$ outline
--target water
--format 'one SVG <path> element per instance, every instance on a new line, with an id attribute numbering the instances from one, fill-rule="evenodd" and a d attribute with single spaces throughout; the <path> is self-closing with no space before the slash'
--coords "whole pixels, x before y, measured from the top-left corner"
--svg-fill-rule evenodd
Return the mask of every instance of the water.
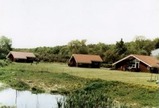
<path id="1" fill-rule="evenodd" d="M 42 94 L 33 94 L 29 91 L 17 91 L 13 89 L 9 88 L 7 89 L 3 89 L 5 90 L 0 91 L 0 104 L 8 106 L 16 106 L 16 108 L 57 108 L 57 100 L 59 100 L 63 98 L 63 96 L 61 95 L 53 95 L 44 93 Z"/>

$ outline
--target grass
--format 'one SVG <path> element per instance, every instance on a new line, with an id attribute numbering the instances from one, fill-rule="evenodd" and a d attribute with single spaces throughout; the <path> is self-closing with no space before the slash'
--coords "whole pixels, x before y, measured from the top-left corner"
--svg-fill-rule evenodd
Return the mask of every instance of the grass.
<path id="1" fill-rule="evenodd" d="M 40 92 L 44 91 L 54 93 L 58 92 L 63 93 L 64 93 L 68 92 L 77 88 L 83 87 L 84 85 L 87 81 L 87 79 L 82 78 L 75 76 L 70 75 L 67 73 L 63 72 L 51 71 L 47 68 L 44 66 L 47 66 L 47 64 L 43 64 L 43 66 L 40 65 L 20 64 L 15 63 L 17 64 L 12 64 L 7 67 L 0 68 L 0 80 L 3 82 L 8 84 L 12 87 L 19 90 L 31 90 L 36 93 L 36 92 Z"/>
<path id="2" fill-rule="evenodd" d="M 87 86 L 82 89 L 78 89 L 77 91 L 73 92 L 70 97 L 66 99 L 66 108 L 81 108 L 81 105 L 86 108 L 105 108 L 106 106 L 109 108 L 119 108 L 119 106 L 122 108 L 139 108 L 143 106 L 159 106 L 158 100 L 159 98 L 159 93 L 157 89 L 146 89 L 140 86 L 136 86 L 116 81 L 107 81 L 99 80 L 95 80 L 87 84 Z"/>
<path id="3" fill-rule="evenodd" d="M 1 81 L 8 84 L 12 87 L 21 90 L 30 90 L 35 93 L 44 92 L 59 93 L 70 94 L 68 95 L 73 94 L 74 96 L 78 95 L 77 96 L 81 95 L 81 96 L 85 97 L 85 95 L 89 94 L 90 98 L 88 97 L 90 101 L 96 102 L 99 98 L 94 98 L 97 97 L 101 97 L 105 95 L 110 98 L 126 103 L 137 104 L 145 106 L 159 106 L 158 99 L 159 101 L 159 92 L 157 84 L 154 82 L 150 82 L 147 80 L 153 79 L 154 81 L 157 77 L 157 74 L 143 73 L 126 72 L 120 71 L 110 70 L 103 68 L 99 69 L 81 68 L 69 67 L 65 64 L 55 63 L 45 63 L 33 64 L 17 63 L 13 63 L 8 66 L 0 68 L 0 81 Z M 79 98 L 77 99 L 84 100 L 83 98 Z M 93 98 L 93 94 L 97 95 Z M 95 100 L 90 100 L 91 98 Z M 79 91 L 81 92 L 76 92 Z"/>
<path id="4" fill-rule="evenodd" d="M 39 72 L 40 71 L 54 73 L 67 73 L 67 74 L 76 76 L 85 78 L 94 79 L 98 79 L 98 78 L 103 80 L 114 81 L 119 81 L 134 84 L 138 84 L 142 85 L 149 86 L 157 87 L 157 84 L 154 82 L 150 82 L 151 76 L 152 74 L 152 80 L 156 80 L 157 76 L 159 79 L 159 75 L 147 73 L 135 72 L 129 72 L 123 71 L 109 70 L 104 68 L 98 69 L 83 68 L 69 67 L 65 64 L 53 63 L 52 64 L 48 63 L 41 63 L 37 65 L 23 64 L 18 64 L 12 65 L 8 67 L 5 68 L 8 70 L 17 71 L 17 69 L 22 71 L 26 70 L 29 71 Z"/>
<path id="5" fill-rule="evenodd" d="M 2 105 L 4 106 L 0 106 L 0 108 L 17 108 L 13 106 L 8 106 Z"/>

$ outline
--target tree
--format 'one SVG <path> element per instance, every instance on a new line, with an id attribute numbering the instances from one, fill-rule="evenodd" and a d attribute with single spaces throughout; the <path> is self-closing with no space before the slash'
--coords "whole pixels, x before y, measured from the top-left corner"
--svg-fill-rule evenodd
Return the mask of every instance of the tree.
<path id="1" fill-rule="evenodd" d="M 135 41 L 133 42 L 135 42 L 134 46 L 135 48 L 138 52 L 139 55 L 140 53 L 140 51 L 144 49 L 145 45 L 144 43 L 145 43 L 146 38 L 143 36 L 136 36 Z"/>
<path id="2" fill-rule="evenodd" d="M 0 59 L 4 59 L 9 52 L 10 51 L 12 50 L 12 40 L 4 36 L 1 36 L 0 39 Z"/>
<path id="3" fill-rule="evenodd" d="M 120 41 L 116 43 L 115 49 L 117 54 L 120 55 L 124 54 L 127 50 L 127 48 L 123 40 L 121 39 Z"/>
<path id="4" fill-rule="evenodd" d="M 137 52 L 137 54 L 148 55 L 150 55 L 152 50 L 155 48 L 155 43 L 152 41 L 148 39 L 147 39 L 143 36 L 137 36 L 134 42 L 134 46 Z"/>
<path id="5" fill-rule="evenodd" d="M 150 55 L 152 50 L 156 49 L 155 48 L 155 43 L 152 41 L 148 39 L 147 38 L 144 42 L 144 46 L 142 50 L 145 51 L 145 55 Z"/>
<path id="6" fill-rule="evenodd" d="M 67 46 L 68 46 L 69 49 L 72 54 L 74 53 L 75 54 L 87 54 L 88 53 L 88 49 L 86 45 L 86 40 L 80 40 L 82 41 L 76 40 L 72 40 L 74 41 L 69 42 Z"/>
<path id="7" fill-rule="evenodd" d="M 104 56 L 104 52 L 105 52 L 109 49 L 109 45 L 107 45 L 103 43 L 100 42 L 96 44 L 89 44 L 88 46 L 89 54 L 93 54 L 100 55 L 103 59 L 105 55 Z"/>
<path id="8" fill-rule="evenodd" d="M 127 49 L 127 55 L 132 54 L 137 54 L 137 50 L 135 48 L 135 42 L 133 41 L 126 43 Z"/>
<path id="9" fill-rule="evenodd" d="M 155 49 L 159 48 L 159 38 L 155 38 L 157 39 L 153 39 L 155 40 L 153 41 L 155 45 Z"/>
<path id="10" fill-rule="evenodd" d="M 117 56 L 119 56 L 115 53 L 114 49 L 110 48 L 112 49 L 110 49 L 105 52 L 105 56 L 103 60 L 104 60 L 104 62 L 108 63 L 106 64 L 111 64 L 115 62 L 116 60 L 117 62 Z"/>
<path id="11" fill-rule="evenodd" d="M 116 56 L 117 60 L 118 60 L 122 58 L 126 55 L 127 49 L 127 48 L 123 40 L 122 39 L 118 42 L 116 42 L 115 49 L 114 49 L 117 56 L 117 58 Z"/>

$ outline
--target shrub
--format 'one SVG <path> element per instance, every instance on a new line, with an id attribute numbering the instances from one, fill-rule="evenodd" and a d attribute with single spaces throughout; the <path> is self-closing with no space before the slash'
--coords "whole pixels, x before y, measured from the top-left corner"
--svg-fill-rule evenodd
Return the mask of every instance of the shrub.
<path id="1" fill-rule="evenodd" d="M 101 82 L 94 82 L 90 84 L 83 89 L 86 91 L 91 91 L 97 89 L 102 88 L 104 84 Z"/>
<path id="2" fill-rule="evenodd" d="M 9 64 L 5 61 L 0 61 L 0 67 L 3 67 L 8 65 Z"/>
<path id="3" fill-rule="evenodd" d="M 112 68 L 112 64 L 106 64 L 102 63 L 101 66 L 101 67 L 108 68 Z"/>

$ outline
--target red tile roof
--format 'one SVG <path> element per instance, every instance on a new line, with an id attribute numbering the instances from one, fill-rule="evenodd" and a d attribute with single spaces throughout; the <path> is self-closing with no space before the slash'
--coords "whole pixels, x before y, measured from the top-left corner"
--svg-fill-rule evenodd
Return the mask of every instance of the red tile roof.
<path id="1" fill-rule="evenodd" d="M 78 63 L 89 63 L 89 64 L 93 62 L 91 61 L 98 62 L 103 62 L 103 61 L 99 55 L 93 55 L 79 54 L 73 54 L 71 58 L 74 57 L 74 58 L 77 64 Z"/>
<path id="2" fill-rule="evenodd" d="M 10 51 L 8 55 L 7 54 L 7 59 L 9 55 L 12 54 L 14 58 L 19 59 L 27 59 L 27 57 L 35 58 L 35 55 L 33 53 L 27 52 L 22 52 Z"/>
<path id="3" fill-rule="evenodd" d="M 131 55 L 124 57 L 126 58 L 121 59 L 118 61 L 112 64 L 114 65 L 122 61 L 131 57 L 133 57 L 142 62 L 150 67 L 159 67 L 159 60 L 158 60 L 155 58 L 151 56 L 139 55 L 135 54 L 131 54 Z"/>

